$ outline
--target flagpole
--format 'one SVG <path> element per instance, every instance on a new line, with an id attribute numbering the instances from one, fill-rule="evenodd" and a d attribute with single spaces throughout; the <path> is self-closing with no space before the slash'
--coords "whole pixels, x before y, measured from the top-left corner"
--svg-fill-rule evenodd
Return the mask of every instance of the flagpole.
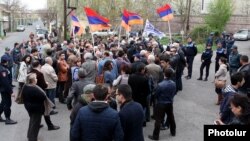
<path id="1" fill-rule="evenodd" d="M 95 52 L 94 39 L 93 33 L 91 31 L 92 42 L 94 50 L 94 57 L 96 53 Z"/>
<path id="2" fill-rule="evenodd" d="M 168 20 L 169 33 L 170 43 L 171 45 L 172 43 L 172 37 L 171 32 L 170 21 Z"/>
<path id="3" fill-rule="evenodd" d="M 121 35 L 121 31 L 122 29 L 120 24 L 119 34 L 118 39 L 118 48 L 120 48 L 120 41 Z"/>

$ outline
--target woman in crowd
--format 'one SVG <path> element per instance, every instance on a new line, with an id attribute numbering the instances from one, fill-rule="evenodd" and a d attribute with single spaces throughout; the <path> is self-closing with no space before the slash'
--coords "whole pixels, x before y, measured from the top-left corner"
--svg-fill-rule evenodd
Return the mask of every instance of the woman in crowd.
<path id="1" fill-rule="evenodd" d="M 220 66 L 218 70 L 215 75 L 215 81 L 224 81 L 226 86 L 227 75 L 228 67 L 226 63 L 227 63 L 227 59 L 223 57 L 222 56 L 219 60 L 219 64 Z M 222 88 L 215 88 L 216 94 L 217 92 L 218 98 L 216 104 L 216 105 L 220 105 L 220 104 L 223 99 L 222 92 Z"/>
<path id="2" fill-rule="evenodd" d="M 121 74 L 122 75 L 118 76 L 118 78 L 113 81 L 113 86 L 116 86 L 122 84 L 128 84 L 128 80 L 130 72 L 130 66 L 126 64 L 122 64 L 121 67 Z"/>
<path id="3" fill-rule="evenodd" d="M 234 120 L 231 120 L 233 121 L 228 124 L 231 125 L 250 125 L 250 102 L 249 98 L 244 95 L 237 94 L 235 95 L 234 95 L 230 101 L 231 110 L 232 112 L 235 116 Z M 220 125 L 224 125 L 224 124 L 221 120 L 217 120 L 216 123 L 216 124 Z"/>
<path id="4" fill-rule="evenodd" d="M 19 89 L 18 93 L 20 92 L 24 84 L 25 84 L 27 75 L 30 69 L 31 60 L 32 60 L 30 55 L 26 55 L 22 58 L 22 62 L 20 63 L 20 67 L 18 73 L 17 81 L 19 82 L 19 87 L 18 91 Z"/>
<path id="5" fill-rule="evenodd" d="M 37 81 L 37 77 L 35 73 L 30 73 L 27 77 L 27 82 L 23 87 L 22 92 L 25 109 L 26 109 L 28 113 L 30 118 L 28 131 L 27 135 L 28 139 L 28 141 L 37 141 L 37 139 L 40 127 L 42 115 L 49 115 L 49 113 L 51 109 L 52 106 L 53 108 L 53 103 L 48 100 L 46 96 L 46 94 L 40 87 L 36 85 Z"/>
<path id="6" fill-rule="evenodd" d="M 105 83 L 112 84 L 115 78 L 113 77 L 114 75 L 113 76 L 111 71 L 113 67 L 112 63 L 113 62 L 109 60 L 107 61 L 106 61 L 103 68 L 104 82 Z"/>

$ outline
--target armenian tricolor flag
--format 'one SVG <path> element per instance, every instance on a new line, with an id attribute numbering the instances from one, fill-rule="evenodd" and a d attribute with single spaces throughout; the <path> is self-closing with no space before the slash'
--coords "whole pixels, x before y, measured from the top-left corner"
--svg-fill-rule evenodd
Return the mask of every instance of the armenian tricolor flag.
<path id="1" fill-rule="evenodd" d="M 170 5 L 168 4 L 166 4 L 166 5 L 157 9 L 157 12 L 164 21 L 169 21 L 173 19 L 173 12 Z"/>
<path id="2" fill-rule="evenodd" d="M 109 23 L 109 19 L 106 18 L 100 15 L 95 11 L 93 9 L 86 7 L 84 9 L 89 22 L 90 27 L 91 31 L 96 31 L 105 29 L 109 29 L 111 25 Z"/>
<path id="3" fill-rule="evenodd" d="M 80 23 L 80 22 L 76 16 L 75 15 L 71 15 L 72 25 L 74 34 L 76 34 L 80 36 L 84 31 L 83 27 Z"/>
<path id="4" fill-rule="evenodd" d="M 130 26 L 132 25 L 136 25 L 138 24 L 141 25 L 139 24 L 143 25 L 143 20 L 138 14 L 130 12 L 124 9 L 123 13 L 121 26 L 125 28 L 126 31 L 130 31 Z"/>

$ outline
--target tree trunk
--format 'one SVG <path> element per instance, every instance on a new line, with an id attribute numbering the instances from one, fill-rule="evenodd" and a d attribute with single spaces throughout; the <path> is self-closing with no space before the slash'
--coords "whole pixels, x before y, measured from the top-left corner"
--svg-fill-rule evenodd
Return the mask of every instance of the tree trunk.
<path id="1" fill-rule="evenodd" d="M 192 0 L 187 0 L 188 4 L 188 8 L 187 19 L 186 32 L 186 33 L 189 32 L 190 28 L 190 23 L 189 25 L 190 21 L 190 16 L 191 6 Z"/>

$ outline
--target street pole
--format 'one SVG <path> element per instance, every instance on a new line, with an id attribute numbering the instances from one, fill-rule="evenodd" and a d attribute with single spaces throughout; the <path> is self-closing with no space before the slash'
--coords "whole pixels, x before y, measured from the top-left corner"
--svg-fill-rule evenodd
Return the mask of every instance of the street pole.
<path id="1" fill-rule="evenodd" d="M 64 40 L 68 39 L 67 38 L 67 0 L 64 0 Z"/>

